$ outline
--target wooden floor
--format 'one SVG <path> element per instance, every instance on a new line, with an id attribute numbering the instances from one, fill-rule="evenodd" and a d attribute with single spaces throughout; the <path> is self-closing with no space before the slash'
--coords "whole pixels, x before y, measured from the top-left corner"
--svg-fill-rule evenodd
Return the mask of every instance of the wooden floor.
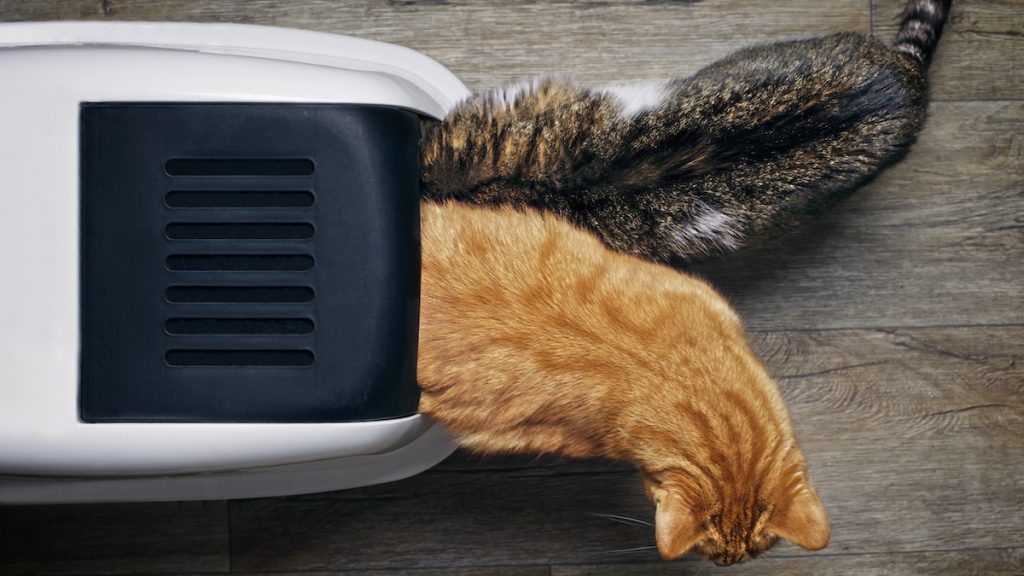
<path id="1" fill-rule="evenodd" d="M 823 552 L 808 554 L 785 544 L 760 561 L 727 569 L 730 574 L 904 575 L 913 574 L 1024 574 L 1024 112 L 1024 0 L 955 0 L 953 18 L 933 65 L 933 102 L 927 127 L 911 155 L 802 234 L 701 272 L 726 291 L 745 315 L 757 348 L 781 384 L 833 527 L 833 543 Z M 663 564 L 654 551 L 610 552 L 652 544 L 651 531 L 601 520 L 595 512 L 652 517 L 633 470 L 601 462 L 572 463 L 532 459 L 486 460 L 460 454 L 416 478 L 381 486 L 311 496 L 224 502 L 0 508 L 0 574 L 390 574 L 594 575 L 712 574 L 722 569 L 691 559 Z M 683 75 L 744 44 L 853 29 L 892 38 L 903 0 L 586 0 L 495 2 L 463 0 L 253 1 L 0 0 L 2 20 L 68 19 L 237 21 L 324 30 L 401 43 L 434 56 L 477 90 L 542 73 L 562 73 L 596 83 Z"/>

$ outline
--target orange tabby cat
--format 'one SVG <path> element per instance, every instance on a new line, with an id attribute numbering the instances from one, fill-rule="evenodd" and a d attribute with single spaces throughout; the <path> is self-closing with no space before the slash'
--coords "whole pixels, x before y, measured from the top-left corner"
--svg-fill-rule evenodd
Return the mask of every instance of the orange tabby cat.
<path id="1" fill-rule="evenodd" d="M 537 213 L 424 202 L 422 209 L 422 292 L 418 376 L 422 391 L 420 410 L 443 423 L 467 448 L 484 453 L 546 453 L 580 458 L 602 457 L 631 462 L 639 468 L 647 493 L 656 506 L 656 541 L 662 557 L 672 560 L 692 548 L 720 565 L 733 564 L 766 551 L 781 537 L 812 551 L 827 545 L 830 530 L 824 509 L 811 484 L 778 388 L 749 349 L 739 319 L 723 298 L 706 284 L 677 271 L 609 250 L 595 237 L 553 217 Z"/>

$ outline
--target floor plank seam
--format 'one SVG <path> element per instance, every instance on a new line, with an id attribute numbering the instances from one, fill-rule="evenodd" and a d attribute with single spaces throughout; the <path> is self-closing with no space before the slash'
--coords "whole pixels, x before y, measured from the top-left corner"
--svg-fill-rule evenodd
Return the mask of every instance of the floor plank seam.
<path id="1" fill-rule="evenodd" d="M 227 537 L 227 574 L 233 573 L 233 548 L 233 524 L 232 520 L 233 506 L 233 502 L 229 500 L 226 503 Z"/>
<path id="2" fill-rule="evenodd" d="M 931 554 L 975 552 L 998 552 L 1024 550 L 1024 546 L 1006 546 L 1000 547 L 941 548 L 897 551 L 841 552 L 817 551 L 813 555 L 804 553 L 771 555 L 767 554 L 760 558 L 763 560 L 804 560 L 811 561 L 821 558 L 896 556 L 905 556 Z M 648 560 L 646 561 L 633 561 L 606 563 L 601 564 L 606 566 L 617 565 L 644 565 L 659 562 Z M 703 559 L 694 557 L 684 557 L 674 562 L 695 564 L 705 562 Z M 567 563 L 553 563 L 551 567 L 562 567 L 588 565 L 586 563 L 571 562 Z M 483 566 L 479 567 L 499 568 L 503 566 Z M 517 566 L 528 566 L 523 564 Z"/>
<path id="3" fill-rule="evenodd" d="M 875 30 L 876 14 L 876 8 L 873 0 L 868 0 L 869 20 L 869 30 L 871 35 L 874 36 L 876 32 Z"/>
<path id="4" fill-rule="evenodd" d="M 839 332 L 846 331 L 853 332 L 857 331 L 892 332 L 927 330 L 990 328 L 1011 328 L 1024 327 L 1024 323 L 981 323 L 977 324 L 940 324 L 893 326 L 865 326 L 811 327 L 807 328 L 801 327 L 755 328 L 747 329 L 748 333 L 756 334 L 783 333 L 787 332 L 798 333 Z"/>
<path id="5" fill-rule="evenodd" d="M 957 98 L 953 98 L 949 99 L 940 97 L 933 97 L 929 100 L 932 102 L 953 103 L 1012 103 L 1024 101 L 1024 98 L 1007 98 L 1003 97 L 997 98 L 971 98 L 967 99 Z"/>

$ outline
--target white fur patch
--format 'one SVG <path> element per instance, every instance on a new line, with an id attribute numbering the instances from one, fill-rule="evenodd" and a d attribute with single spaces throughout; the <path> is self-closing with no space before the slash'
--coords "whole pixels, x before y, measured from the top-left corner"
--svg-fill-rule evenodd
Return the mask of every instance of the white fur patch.
<path id="1" fill-rule="evenodd" d="M 743 238 L 740 227 L 741 221 L 737 218 L 716 210 L 702 203 L 693 219 L 690 223 L 673 225 L 670 229 L 671 239 L 680 253 L 684 254 L 690 252 L 710 253 L 714 249 L 735 250 L 741 246 Z"/>
<path id="2" fill-rule="evenodd" d="M 661 105 L 668 93 L 667 86 L 664 82 L 654 83 L 628 84 L 603 87 L 596 90 L 597 93 L 609 95 L 615 98 L 621 106 L 619 115 L 623 118 L 630 118 L 642 112 L 657 108 Z"/>
<path id="3" fill-rule="evenodd" d="M 935 3 L 931 2 L 916 2 L 914 8 L 926 13 L 930 17 L 935 17 L 939 11 L 938 7 Z"/>
<path id="4" fill-rule="evenodd" d="M 498 105 L 504 107 L 511 107 L 523 96 L 536 90 L 542 79 L 536 78 L 530 80 L 526 80 L 507 86 L 495 89 L 491 94 L 493 101 Z"/>

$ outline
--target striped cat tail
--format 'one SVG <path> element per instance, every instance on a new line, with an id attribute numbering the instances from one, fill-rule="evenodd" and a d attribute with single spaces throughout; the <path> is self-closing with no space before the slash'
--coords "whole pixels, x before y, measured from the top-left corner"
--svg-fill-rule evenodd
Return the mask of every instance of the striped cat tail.
<path id="1" fill-rule="evenodd" d="M 951 6 L 952 0 L 910 0 L 904 12 L 900 29 L 894 46 L 895 50 L 909 55 L 916 60 L 923 66 L 927 66 L 934 50 L 937 45 Z"/>

